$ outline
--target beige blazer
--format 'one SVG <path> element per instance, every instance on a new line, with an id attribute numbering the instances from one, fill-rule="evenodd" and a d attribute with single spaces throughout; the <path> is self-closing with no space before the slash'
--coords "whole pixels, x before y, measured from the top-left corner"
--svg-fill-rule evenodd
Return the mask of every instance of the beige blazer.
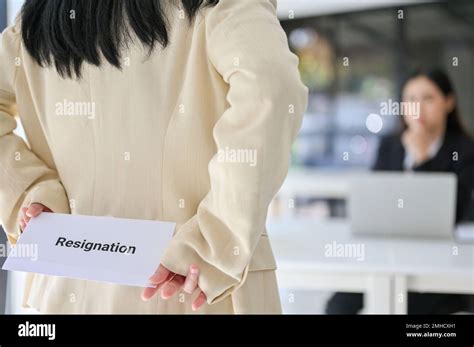
<path id="1" fill-rule="evenodd" d="M 280 312 L 280 307 L 274 271 L 276 267 L 265 225 L 268 206 L 287 175 L 291 145 L 298 132 L 307 103 L 308 89 L 301 83 L 297 57 L 289 50 L 287 38 L 276 16 L 276 0 L 221 0 L 217 6 L 204 9 L 191 26 L 176 6 L 169 5 L 171 45 L 164 50 L 158 49 L 150 56 L 137 44 L 123 53 L 123 72 L 107 64 L 99 68 L 85 64 L 82 80 L 61 79 L 53 68 L 40 68 L 30 57 L 23 46 L 20 33 L 20 19 L 2 33 L 0 49 L 0 216 L 10 242 L 14 244 L 19 236 L 18 216 L 20 208 L 32 202 L 39 202 L 59 213 L 111 216 L 176 222 L 175 234 L 162 259 L 164 266 L 184 276 L 190 264 L 197 264 L 201 271 L 199 285 L 209 300 L 201 312 L 216 313 Z M 157 295 L 149 302 L 142 302 L 139 288 L 34 274 L 29 274 L 25 285 L 24 304 L 43 312 L 160 313 L 191 312 L 191 299 L 185 294 L 176 295 L 171 301 L 164 301 Z M 14 133 L 17 110 L 26 133 L 28 145 Z"/>

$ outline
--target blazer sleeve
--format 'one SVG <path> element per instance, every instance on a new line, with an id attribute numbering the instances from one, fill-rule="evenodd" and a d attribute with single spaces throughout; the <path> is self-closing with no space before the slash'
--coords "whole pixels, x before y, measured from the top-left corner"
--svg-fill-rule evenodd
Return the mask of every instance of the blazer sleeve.
<path id="1" fill-rule="evenodd" d="M 191 263 L 200 267 L 199 286 L 206 295 L 208 304 L 216 303 L 229 295 L 245 281 L 252 256 L 264 228 L 269 204 L 286 177 L 289 164 L 291 146 L 299 130 L 308 100 L 308 89 L 302 83 L 298 69 L 298 58 L 289 50 L 287 38 L 276 16 L 276 0 L 243 1 L 239 0 L 223 0 L 214 8 L 210 9 L 206 16 L 208 51 L 211 63 L 229 86 L 227 97 L 229 106 L 217 122 L 213 131 L 217 152 L 209 164 L 210 190 L 200 204 L 195 215 L 177 230 L 162 258 L 162 264 L 177 273 L 185 276 Z M 256 164 L 227 162 L 218 156 L 226 150 L 252 150 L 256 155 Z"/>
<path id="2" fill-rule="evenodd" d="M 69 209 L 68 200 L 63 187 L 59 180 L 57 172 L 49 167 L 35 155 L 21 138 L 13 133 L 17 125 L 15 118 L 17 113 L 15 89 L 15 81 L 17 70 L 21 68 L 20 48 L 21 42 L 18 24 L 6 29 L 0 36 L 0 220 L 11 244 L 15 244 L 20 232 L 18 222 L 19 212 L 22 206 L 26 206 L 33 202 L 40 202 L 55 212 L 67 213 Z"/>

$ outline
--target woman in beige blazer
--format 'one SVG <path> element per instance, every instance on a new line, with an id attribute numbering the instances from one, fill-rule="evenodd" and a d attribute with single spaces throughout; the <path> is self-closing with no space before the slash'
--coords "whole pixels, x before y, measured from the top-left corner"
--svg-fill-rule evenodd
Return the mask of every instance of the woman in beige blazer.
<path id="1" fill-rule="evenodd" d="M 28 273 L 24 293 L 24 305 L 45 313 L 188 313 L 277 313 L 281 311 L 275 275 L 275 263 L 265 226 L 268 205 L 287 174 L 291 145 L 299 129 L 307 103 L 307 89 L 300 80 L 297 57 L 290 52 L 286 36 L 276 16 L 276 0 L 204 0 L 76 1 L 28 0 L 15 24 L 4 31 L 0 43 L 0 215 L 10 243 L 14 244 L 30 219 L 43 211 L 169 221 L 177 223 L 174 236 L 162 257 L 161 265 L 150 279 L 160 289 L 142 288 Z M 14 134 L 17 113 L 25 130 L 28 144 Z"/>

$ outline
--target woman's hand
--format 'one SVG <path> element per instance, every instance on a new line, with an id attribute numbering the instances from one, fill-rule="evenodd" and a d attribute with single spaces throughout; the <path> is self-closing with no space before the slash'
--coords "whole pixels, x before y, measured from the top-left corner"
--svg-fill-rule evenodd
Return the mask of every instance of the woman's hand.
<path id="1" fill-rule="evenodd" d="M 22 233 L 25 228 L 30 220 L 30 219 L 38 216 L 43 212 L 53 212 L 52 210 L 40 203 L 33 203 L 26 207 L 22 207 L 19 219 L 20 229 Z"/>
<path id="2" fill-rule="evenodd" d="M 170 298 L 182 288 L 184 292 L 190 294 L 197 290 L 199 290 L 199 294 L 193 302 L 192 307 L 193 311 L 198 310 L 206 301 L 206 295 L 199 289 L 198 285 L 199 270 L 197 266 L 193 265 L 190 266 L 187 276 L 185 277 L 172 272 L 160 264 L 157 270 L 149 279 L 150 283 L 157 286 L 154 288 L 148 287 L 143 290 L 142 297 L 143 300 L 150 300 L 161 287 L 161 297 L 166 300 Z"/>

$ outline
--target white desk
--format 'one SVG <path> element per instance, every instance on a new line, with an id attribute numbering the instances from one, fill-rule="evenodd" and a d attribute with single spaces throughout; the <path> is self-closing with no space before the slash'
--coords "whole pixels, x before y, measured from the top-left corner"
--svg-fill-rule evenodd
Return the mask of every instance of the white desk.
<path id="1" fill-rule="evenodd" d="M 314 221 L 289 220 L 282 222 L 268 223 L 267 226 L 278 266 L 277 273 L 279 284 L 282 288 L 360 292 L 365 293 L 365 313 L 407 313 L 407 291 L 474 294 L 474 244 L 458 244 L 453 240 L 397 239 L 358 237 L 353 237 L 346 222 L 341 220 L 323 221 Z M 344 246 L 351 245 L 363 247 L 363 260 L 358 260 L 354 257 L 333 257 L 326 255 L 327 247 L 334 248 L 334 244 Z"/>

